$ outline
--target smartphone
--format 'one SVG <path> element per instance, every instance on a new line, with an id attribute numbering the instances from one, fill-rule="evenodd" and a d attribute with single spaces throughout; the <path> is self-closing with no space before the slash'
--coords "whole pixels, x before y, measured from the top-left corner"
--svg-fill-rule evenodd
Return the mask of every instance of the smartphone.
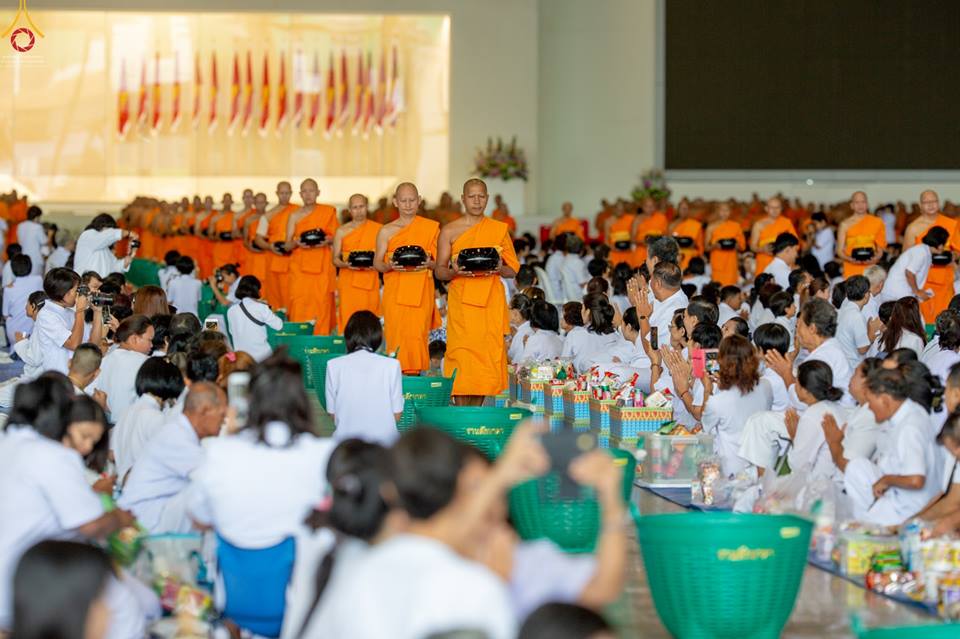
<path id="1" fill-rule="evenodd" d="M 558 496 L 563 499 L 574 499 L 580 496 L 580 489 L 578 484 L 569 474 L 569 465 L 576 458 L 595 449 L 597 445 L 596 435 L 591 432 L 578 432 L 571 430 L 563 430 L 558 432 L 544 433 L 541 437 L 541 442 L 550 460 L 551 470 L 557 473 L 560 479 L 558 490 Z"/>
<path id="2" fill-rule="evenodd" d="M 651 350 L 655 351 L 659 349 L 658 336 L 658 327 L 654 326 L 650 326 L 650 338 L 649 342 L 650 344 Z"/>
<path id="3" fill-rule="evenodd" d="M 703 349 L 694 349 L 691 354 L 692 373 L 695 378 L 702 379 L 705 373 L 705 353 Z"/>
<path id="4" fill-rule="evenodd" d="M 204 327 L 206 330 L 219 331 L 219 323 L 215 320 L 205 320 Z"/>
<path id="5" fill-rule="evenodd" d="M 227 381 L 227 385 L 228 405 L 235 410 L 237 427 L 241 428 L 246 425 L 249 409 L 249 394 L 250 374 L 247 372 L 236 372 L 229 375 Z"/>
<path id="6" fill-rule="evenodd" d="M 705 370 L 708 375 L 715 375 L 719 373 L 718 349 L 707 349 L 704 351 L 705 357 Z"/>

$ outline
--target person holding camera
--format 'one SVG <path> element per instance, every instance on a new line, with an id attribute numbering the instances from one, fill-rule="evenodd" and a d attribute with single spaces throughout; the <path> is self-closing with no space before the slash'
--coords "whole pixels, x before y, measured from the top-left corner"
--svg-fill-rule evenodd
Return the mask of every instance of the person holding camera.
<path id="1" fill-rule="evenodd" d="M 207 279 L 218 304 L 228 307 L 238 301 L 236 294 L 240 278 L 239 265 L 234 263 L 229 264 L 224 264 L 217 268 L 214 274 Z"/>
<path id="2" fill-rule="evenodd" d="M 108 214 L 103 213 L 95 217 L 77 239 L 74 257 L 74 270 L 78 273 L 93 271 L 104 277 L 114 272 L 124 272 L 128 270 L 139 246 L 139 237 L 136 232 L 119 228 L 115 219 Z M 113 244 L 125 238 L 131 239 L 129 254 L 124 258 L 117 258 L 112 251 Z"/>
<path id="3" fill-rule="evenodd" d="M 42 357 L 42 370 L 53 370 L 67 375 L 69 371 L 69 361 L 73 350 L 83 342 L 101 344 L 103 336 L 103 310 L 101 306 L 93 305 L 93 321 L 87 335 L 84 319 L 85 311 L 91 306 L 88 289 L 79 293 L 80 275 L 66 268 L 55 268 L 45 276 L 43 287 L 49 299 L 39 311 L 35 322 L 34 331 Z"/>

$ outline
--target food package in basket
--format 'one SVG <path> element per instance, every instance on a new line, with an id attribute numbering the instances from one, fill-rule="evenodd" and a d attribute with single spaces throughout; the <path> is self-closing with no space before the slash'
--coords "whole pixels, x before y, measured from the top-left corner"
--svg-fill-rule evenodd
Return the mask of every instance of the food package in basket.
<path id="1" fill-rule="evenodd" d="M 863 576 L 870 570 L 871 560 L 875 554 L 893 551 L 899 552 L 899 539 L 894 530 L 890 528 L 879 526 L 872 526 L 855 522 L 849 522 L 841 526 L 834 552 L 834 560 L 841 573 L 846 576 Z"/>
<path id="2" fill-rule="evenodd" d="M 699 461 L 714 455 L 714 436 L 707 434 L 665 435 L 658 433 L 642 434 L 642 444 L 638 438 L 638 446 L 642 445 L 646 454 L 641 478 L 648 483 L 656 485 L 666 485 L 689 486 L 697 477 Z"/>

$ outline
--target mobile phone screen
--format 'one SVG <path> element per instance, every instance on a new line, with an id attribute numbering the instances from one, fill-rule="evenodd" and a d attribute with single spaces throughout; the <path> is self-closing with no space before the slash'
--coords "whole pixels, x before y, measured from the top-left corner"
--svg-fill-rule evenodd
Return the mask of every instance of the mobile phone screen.
<path id="1" fill-rule="evenodd" d="M 227 381 L 227 386 L 228 404 L 235 410 L 237 426 L 241 428 L 245 426 L 249 411 L 249 394 L 250 374 L 246 372 L 236 372 L 229 375 Z"/>
<path id="2" fill-rule="evenodd" d="M 658 350 L 659 346 L 658 339 L 658 327 L 652 326 L 650 329 L 650 345 L 652 350 Z"/>
<path id="3" fill-rule="evenodd" d="M 718 349 L 707 349 L 704 351 L 705 357 L 705 372 L 710 375 L 715 375 L 719 373 Z"/>
<path id="4" fill-rule="evenodd" d="M 694 349 L 691 354 L 691 359 L 692 373 L 695 378 L 702 379 L 705 373 L 705 354 L 703 349 Z"/>
<path id="5" fill-rule="evenodd" d="M 596 436 L 589 432 L 578 432 L 571 430 L 565 430 L 554 433 L 546 433 L 541 436 L 541 442 L 551 462 L 551 470 L 557 472 L 560 478 L 560 483 L 558 491 L 560 497 L 569 499 L 576 498 L 579 494 L 579 485 L 569 476 L 569 465 L 575 458 L 596 448 L 597 444 Z"/>

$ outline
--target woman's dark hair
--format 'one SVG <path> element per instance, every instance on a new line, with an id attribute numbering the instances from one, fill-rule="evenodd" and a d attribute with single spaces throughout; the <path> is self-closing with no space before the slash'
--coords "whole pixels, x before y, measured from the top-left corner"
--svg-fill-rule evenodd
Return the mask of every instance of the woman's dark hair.
<path id="1" fill-rule="evenodd" d="M 816 277 L 811 282 L 806 289 L 807 299 L 811 299 L 817 295 L 815 294 L 825 291 L 829 291 L 830 287 L 830 283 L 823 277 Z"/>
<path id="2" fill-rule="evenodd" d="M 547 603 L 534 610 L 525 620 L 519 632 L 518 639 L 591 639 L 602 633 L 614 634 L 613 628 L 600 614 L 586 607 L 567 603 Z"/>
<path id="3" fill-rule="evenodd" d="M 359 350 L 366 350 L 370 352 L 376 352 L 381 346 L 383 339 L 383 331 L 378 317 L 370 311 L 362 310 L 354 313 L 349 319 L 344 330 L 347 352 L 352 353 Z"/>
<path id="4" fill-rule="evenodd" d="M 192 313 L 177 313 L 171 318 L 170 329 L 170 333 L 187 333 L 191 335 L 198 335 L 203 328 L 197 316 Z"/>
<path id="5" fill-rule="evenodd" d="M 55 302 L 60 302 L 69 291 L 80 283 L 80 277 L 72 270 L 58 267 L 53 269 L 44 276 L 43 289 L 49 299 Z"/>
<path id="6" fill-rule="evenodd" d="M 524 264 L 518 269 L 515 280 L 519 288 L 524 288 L 530 286 L 534 286 L 537 280 L 537 276 L 533 267 L 527 264 Z"/>
<path id="7" fill-rule="evenodd" d="M 864 275 L 853 275 L 844 282 L 846 295 L 846 299 L 855 302 L 861 302 L 870 291 L 870 282 Z"/>
<path id="8" fill-rule="evenodd" d="M 563 320 L 572 327 L 581 326 L 581 328 L 584 324 L 582 316 L 582 305 L 580 302 L 572 301 L 573 302 L 568 302 L 563 305 Z"/>
<path id="9" fill-rule="evenodd" d="M 789 352 L 791 344 L 791 339 L 789 331 L 780 324 L 774 323 L 768 323 L 758 326 L 753 335 L 754 343 L 764 354 L 772 350 L 779 352 L 781 355 L 785 355 Z"/>
<path id="10" fill-rule="evenodd" d="M 95 216 L 84 230 L 94 230 L 99 231 L 111 228 L 118 228 L 118 225 L 115 219 L 110 215 L 106 213 L 102 213 Z"/>
<path id="11" fill-rule="evenodd" d="M 713 324 L 709 324 L 702 322 L 696 325 L 693 330 L 690 339 L 704 349 L 711 349 L 718 348 L 723 337 L 721 328 Z"/>
<path id="12" fill-rule="evenodd" d="M 835 336 L 837 327 L 837 311 L 832 305 L 821 299 L 815 298 L 807 301 L 800 313 L 800 319 L 807 325 L 815 329 L 816 333 L 823 338 L 831 338 Z"/>
<path id="13" fill-rule="evenodd" d="M 590 332 L 598 334 L 612 334 L 615 330 L 613 323 L 615 315 L 615 310 L 605 295 L 601 293 L 587 294 L 583 299 L 583 306 L 589 314 L 590 318 L 588 329 Z"/>
<path id="14" fill-rule="evenodd" d="M 878 317 L 884 325 L 888 324 L 892 315 L 896 302 L 891 300 L 881 303 L 878 308 Z"/>
<path id="15" fill-rule="evenodd" d="M 960 346 L 960 314 L 951 310 L 945 310 L 938 315 L 936 321 L 936 327 L 939 338 L 939 346 L 941 350 L 956 351 Z"/>
<path id="16" fill-rule="evenodd" d="M 224 353 L 215 356 L 199 350 L 194 350 L 188 354 L 186 365 L 186 378 L 192 382 L 190 383 L 204 381 L 215 383 L 219 376 L 218 357 Z"/>
<path id="17" fill-rule="evenodd" d="M 763 288 L 766 284 L 775 282 L 772 274 L 764 272 L 756 276 L 748 300 L 750 307 L 753 307 L 758 300 L 760 300 L 760 295 Z"/>
<path id="18" fill-rule="evenodd" d="M 278 352 L 262 362 L 253 373 L 250 384 L 250 409 L 245 430 L 255 431 L 259 442 L 267 443 L 265 435 L 266 426 L 271 422 L 280 422 L 288 424 L 293 439 L 304 434 L 314 434 L 313 417 L 311 406 L 302 381 L 302 369 L 300 364 L 287 355 L 285 349 L 281 348 Z"/>
<path id="19" fill-rule="evenodd" d="M 13 578 L 13 624 L 10 639 L 84 639 L 88 614 L 94 602 L 104 594 L 108 581 L 114 575 L 112 562 L 104 551 L 92 545 L 75 542 L 47 540 L 38 543 L 27 550 L 19 560 Z"/>
<path id="20" fill-rule="evenodd" d="M 838 309 L 847 298 L 846 291 L 846 281 L 840 281 L 835 284 L 831 294 L 831 302 L 834 307 Z"/>
<path id="21" fill-rule="evenodd" d="M 776 294 L 784 290 L 780 285 L 771 281 L 763 285 L 758 295 L 758 299 L 763 307 L 769 309 L 770 299 Z"/>
<path id="22" fill-rule="evenodd" d="M 811 277 L 809 273 L 803 268 L 795 268 L 788 274 L 788 288 L 791 293 L 796 293 L 800 287 L 800 286 L 807 277 Z"/>
<path id="23" fill-rule="evenodd" d="M 748 340 L 738 335 L 734 335 L 723 339 L 719 346 L 718 361 L 719 365 L 718 386 L 722 391 L 735 387 L 743 393 L 748 393 L 753 391 L 759 381 L 759 360 L 752 346 Z"/>
<path id="24" fill-rule="evenodd" d="M 59 443 L 62 439 L 66 429 L 71 403 L 74 396 L 73 385 L 65 376 L 59 373 L 48 371 L 33 381 L 18 385 L 14 393 L 13 405 L 7 421 L 7 427 L 15 425 L 30 426 L 41 435 Z"/>
<path id="25" fill-rule="evenodd" d="M 176 262 L 181 255 L 178 250 L 170 250 L 165 253 L 164 258 L 164 263 L 169 267 L 175 267 Z"/>
<path id="26" fill-rule="evenodd" d="M 32 270 L 32 259 L 27 254 L 19 254 L 10 259 L 11 269 L 14 276 L 18 277 L 22 277 L 30 274 Z"/>
<path id="27" fill-rule="evenodd" d="M 105 472 L 109 462 L 109 437 L 107 433 L 109 427 L 104 410 L 97 402 L 87 395 L 77 395 L 71 403 L 67 421 L 67 425 L 80 422 L 92 422 L 99 423 L 103 428 L 103 434 L 95 444 L 92 450 L 84 459 L 86 467 L 98 473 Z"/>
<path id="28" fill-rule="evenodd" d="M 702 257 L 696 256 L 690 260 L 686 269 L 683 274 L 695 276 L 704 275 L 706 271 L 705 262 Z"/>
<path id="29" fill-rule="evenodd" d="M 623 314 L 622 318 L 625 325 L 629 325 L 633 330 L 639 332 L 640 329 L 639 318 L 635 307 L 629 307 Z"/>
<path id="30" fill-rule="evenodd" d="M 895 301 L 890 318 L 886 325 L 881 342 L 884 350 L 889 353 L 895 349 L 902 336 L 904 331 L 909 331 L 919 336 L 925 345 L 926 335 L 924 326 L 921 318 L 919 304 L 915 297 L 903 297 Z"/>
<path id="31" fill-rule="evenodd" d="M 798 369 L 797 380 L 801 387 L 810 392 L 817 401 L 827 400 L 832 401 L 838 401 L 843 397 L 844 391 L 833 386 L 833 372 L 829 365 L 819 360 L 803 362 Z"/>
<path id="32" fill-rule="evenodd" d="M 934 226 L 926 232 L 922 240 L 922 243 L 932 248 L 938 248 L 944 246 L 949 241 L 950 233 L 941 226 Z"/>
<path id="33" fill-rule="evenodd" d="M 48 298 L 48 297 L 44 291 L 35 291 L 29 295 L 28 299 L 28 303 L 35 308 L 39 309 L 44 305 Z"/>
<path id="34" fill-rule="evenodd" d="M 682 332 L 684 341 L 688 340 L 690 336 L 687 335 L 684 319 L 685 313 L 685 309 L 680 308 L 675 310 L 671 319 L 672 326 Z"/>
<path id="35" fill-rule="evenodd" d="M 890 361 L 894 362 L 898 365 L 909 362 L 919 361 L 917 353 L 912 349 L 904 347 L 895 349 L 889 353 L 887 353 L 884 359 Z"/>
<path id="36" fill-rule="evenodd" d="M 735 316 L 729 319 L 728 319 L 726 323 L 733 323 L 734 327 L 734 333 L 743 337 L 749 340 L 751 339 L 749 324 L 741 317 Z"/>
<path id="37" fill-rule="evenodd" d="M 535 329 L 551 331 L 559 333 L 559 317 L 555 306 L 545 301 L 536 301 L 531 308 L 531 327 Z"/>
<path id="38" fill-rule="evenodd" d="M 960 443 L 960 408 L 953 411 L 947 418 L 941 430 L 936 439 L 937 443 L 943 445 L 946 439 L 950 439 L 955 445 Z"/>
<path id="39" fill-rule="evenodd" d="M 180 370 L 173 364 L 160 357 L 149 357 L 141 366 L 136 376 L 135 388 L 137 395 L 151 394 L 162 400 L 177 399 L 181 394 L 185 386 Z"/>
<path id="40" fill-rule="evenodd" d="M 628 264 L 622 262 L 617 264 L 614 268 L 612 276 L 612 289 L 614 295 L 626 296 L 627 292 L 627 284 L 633 276 L 633 271 Z"/>
<path id="41" fill-rule="evenodd" d="M 155 332 L 152 347 L 153 351 L 159 351 L 166 352 L 168 333 L 169 335 L 169 328 L 172 316 L 168 314 L 158 314 L 150 317 L 151 324 L 153 325 Z"/>
<path id="42" fill-rule="evenodd" d="M 609 283 L 604 277 L 594 276 L 588 282 L 586 286 L 586 294 L 600 293 L 605 295 L 609 293 Z"/>
<path id="43" fill-rule="evenodd" d="M 186 255 L 181 255 L 175 266 L 177 270 L 180 274 L 187 275 L 191 274 L 194 270 L 194 260 L 190 257 Z"/>
<path id="44" fill-rule="evenodd" d="M 595 258 L 590 260 L 587 266 L 587 270 L 589 275 L 594 278 L 601 277 L 605 274 L 609 266 L 606 260 Z"/>
<path id="45" fill-rule="evenodd" d="M 938 376 L 931 373 L 927 367 L 919 361 L 910 361 L 900 364 L 899 369 L 904 378 L 907 389 L 907 396 L 912 400 L 925 408 L 928 413 L 941 411 L 944 388 Z"/>
<path id="46" fill-rule="evenodd" d="M 216 270 L 223 274 L 229 274 L 238 277 L 240 276 L 239 265 L 235 263 L 228 263 L 219 266 Z"/>
<path id="47" fill-rule="evenodd" d="M 248 298 L 257 299 L 261 298 L 261 283 L 259 279 L 252 275 L 244 275 L 239 281 L 236 288 L 235 297 L 239 300 Z"/>
<path id="48" fill-rule="evenodd" d="M 772 312 L 775 317 L 785 317 L 786 315 L 787 309 L 795 303 L 793 294 L 788 291 L 781 291 L 771 296 L 768 303 L 769 310 Z"/>
<path id="49" fill-rule="evenodd" d="M 719 310 L 717 306 L 699 297 L 696 297 L 690 300 L 686 308 L 686 313 L 696 318 L 698 323 L 704 323 L 716 325 L 719 318 Z"/>
<path id="50" fill-rule="evenodd" d="M 522 293 L 517 293 L 512 298 L 510 302 L 510 309 L 518 311 L 520 315 L 525 321 L 529 321 L 530 317 L 530 306 L 532 305 L 532 301 L 529 297 Z"/>
<path id="51" fill-rule="evenodd" d="M 126 276 L 120 272 L 112 272 L 102 278 L 103 284 L 115 286 L 117 291 L 121 291 L 126 284 Z"/>

